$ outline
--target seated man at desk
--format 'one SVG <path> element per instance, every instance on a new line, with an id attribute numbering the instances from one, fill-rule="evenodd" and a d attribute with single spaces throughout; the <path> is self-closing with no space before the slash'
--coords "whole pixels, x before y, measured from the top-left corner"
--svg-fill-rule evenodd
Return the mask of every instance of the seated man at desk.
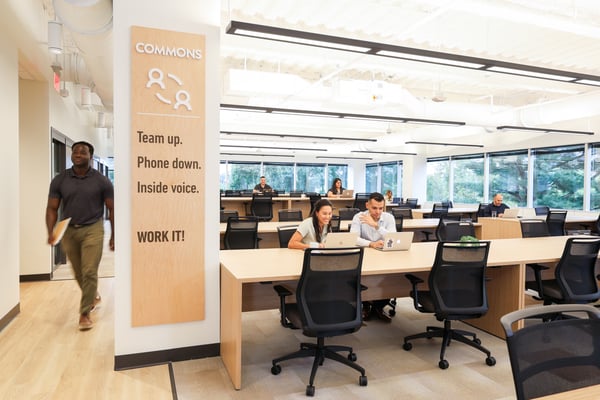
<path id="1" fill-rule="evenodd" d="M 253 190 L 253 193 L 267 193 L 272 192 L 272 188 L 267 184 L 266 185 L 266 180 L 265 176 L 261 176 L 260 179 L 260 183 L 255 186 Z"/>
<path id="2" fill-rule="evenodd" d="M 485 212 L 485 216 L 490 217 L 502 217 L 505 210 L 510 208 L 509 206 L 503 203 L 503 195 L 500 193 L 496 193 L 493 198 L 493 201 L 487 207 Z"/>
<path id="3" fill-rule="evenodd" d="M 361 246 L 376 248 L 382 248 L 384 244 L 383 239 L 384 235 L 389 232 L 396 232 L 396 227 L 395 218 L 390 213 L 384 212 L 385 208 L 385 198 L 381 193 L 373 192 L 366 203 L 366 211 L 357 213 L 353 218 L 351 225 L 350 232 L 356 232 L 359 236 L 357 244 Z M 367 320 L 373 315 L 386 322 L 391 322 L 391 317 L 384 311 L 384 307 L 389 303 L 388 299 L 369 302 L 363 302 L 363 319 Z"/>

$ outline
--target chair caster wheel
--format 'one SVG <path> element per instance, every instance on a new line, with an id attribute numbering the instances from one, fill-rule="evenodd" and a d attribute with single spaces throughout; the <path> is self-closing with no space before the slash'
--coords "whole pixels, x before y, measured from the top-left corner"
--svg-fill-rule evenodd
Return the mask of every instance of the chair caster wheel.
<path id="1" fill-rule="evenodd" d="M 314 396 L 315 392 L 315 387 L 311 385 L 308 385 L 306 389 L 306 395 L 312 397 Z"/>
<path id="2" fill-rule="evenodd" d="M 280 374 L 282 369 L 280 365 L 273 365 L 271 369 L 271 373 L 274 375 L 276 375 Z"/>
<path id="3" fill-rule="evenodd" d="M 412 348 L 412 344 L 407 342 L 403 344 L 403 349 L 406 351 L 410 351 Z"/>
<path id="4" fill-rule="evenodd" d="M 367 376 L 360 376 L 359 379 L 359 385 L 362 386 L 367 386 L 368 382 Z"/>
<path id="5" fill-rule="evenodd" d="M 442 369 L 447 369 L 449 366 L 449 364 L 447 360 L 440 360 L 438 364 L 439 368 Z"/>
<path id="6" fill-rule="evenodd" d="M 496 361 L 494 357 L 490 356 L 488 357 L 487 357 L 485 361 L 488 366 L 494 366 L 496 363 Z"/>
<path id="7" fill-rule="evenodd" d="M 353 362 L 357 361 L 357 357 L 356 353 L 350 352 L 352 353 L 349 353 L 347 357 L 348 359 L 349 360 Z"/>

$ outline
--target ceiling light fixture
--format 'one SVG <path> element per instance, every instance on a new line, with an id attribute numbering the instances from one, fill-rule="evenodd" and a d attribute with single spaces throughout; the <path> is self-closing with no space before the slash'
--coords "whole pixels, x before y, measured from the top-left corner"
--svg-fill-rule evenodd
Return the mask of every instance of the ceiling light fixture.
<path id="1" fill-rule="evenodd" d="M 510 126 L 500 126 L 496 127 L 497 130 L 502 131 L 527 131 L 543 133 L 549 133 L 570 134 L 594 135 L 594 132 L 589 131 L 567 130 L 556 129 L 546 128 L 537 128 L 514 126 Z"/>
<path id="2" fill-rule="evenodd" d="M 323 136 L 311 135 L 294 135 L 286 134 L 264 133 L 249 132 L 229 131 L 221 131 L 220 133 L 223 135 L 231 135 L 254 136 L 283 138 L 298 139 L 312 139 L 332 141 L 334 140 L 347 141 L 372 142 L 377 142 L 377 139 L 362 138 L 342 137 Z"/>
<path id="3" fill-rule="evenodd" d="M 296 155 L 284 154 L 261 154 L 259 153 L 255 154 L 237 153 L 221 152 L 220 155 L 226 155 L 240 157 L 238 156 L 263 157 L 281 157 L 294 158 L 295 156 Z"/>
<path id="4" fill-rule="evenodd" d="M 292 148 L 288 147 L 270 146 L 261 146 L 239 145 L 220 145 L 220 147 L 235 148 L 240 148 L 263 149 L 277 149 L 282 150 L 297 151 L 295 150 L 302 151 L 327 151 L 327 149 L 313 148 Z"/>
<path id="5" fill-rule="evenodd" d="M 346 159 L 361 160 L 373 160 L 373 158 L 365 157 L 345 157 L 327 156 L 317 156 L 316 159 L 341 159 L 348 160 Z"/>
<path id="6" fill-rule="evenodd" d="M 525 76 L 534 78 L 560 81 L 579 84 L 596 86 L 600 84 L 600 76 L 584 74 L 578 72 L 557 70 L 528 65 L 441 52 L 348 38 L 250 23 L 238 21 L 230 21 L 225 33 L 264 39 L 340 50 L 372 55 L 404 59 L 470 69 Z"/>
<path id="7" fill-rule="evenodd" d="M 408 155 L 415 156 L 418 154 L 417 153 L 397 152 L 377 151 L 369 151 L 355 150 L 351 150 L 351 152 L 356 153 L 366 153 L 377 154 L 396 155 Z"/>
<path id="8" fill-rule="evenodd" d="M 404 143 L 407 144 L 417 144 L 430 145 L 449 146 L 470 147 L 483 148 L 484 146 L 483 145 L 471 144 L 452 143 L 440 142 L 415 141 L 408 141 Z"/>
<path id="9" fill-rule="evenodd" d="M 320 111 L 293 109 L 278 108 L 261 106 L 256 106 L 225 104 L 221 104 L 221 109 L 229 111 L 254 111 L 264 113 L 294 115 L 312 117 L 321 117 L 347 119 L 362 120 L 367 120 L 381 122 L 413 123 L 454 126 L 462 126 L 467 123 L 461 121 L 439 120 L 389 116 L 362 114 L 355 114 L 339 112 Z"/>
<path id="10" fill-rule="evenodd" d="M 58 21 L 48 21 L 48 51 L 54 54 L 61 54 L 63 51 L 62 28 L 62 23 Z"/>

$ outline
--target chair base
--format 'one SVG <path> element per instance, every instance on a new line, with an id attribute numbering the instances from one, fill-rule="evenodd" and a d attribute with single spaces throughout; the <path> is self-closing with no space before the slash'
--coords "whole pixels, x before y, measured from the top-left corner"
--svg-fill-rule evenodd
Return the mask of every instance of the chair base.
<path id="1" fill-rule="evenodd" d="M 357 358 L 352 348 L 348 346 L 332 345 L 324 345 L 324 338 L 318 337 L 316 343 L 306 343 L 304 342 L 300 344 L 300 350 L 272 360 L 272 366 L 271 370 L 272 374 L 277 375 L 281 372 L 280 362 L 297 358 L 310 357 L 314 357 L 314 360 L 310 375 L 309 384 L 306 391 L 307 396 L 314 396 L 314 381 L 318 367 L 323 364 L 325 358 L 334 360 L 350 367 L 360 372 L 359 386 L 367 386 L 367 379 L 364 368 L 354 362 Z M 347 359 L 338 353 L 346 350 L 349 353 Z"/>
<path id="2" fill-rule="evenodd" d="M 428 326 L 425 332 L 404 337 L 403 349 L 407 351 L 412 350 L 412 344 L 408 342 L 415 339 L 424 338 L 430 339 L 436 337 L 442 338 L 442 345 L 441 345 L 439 366 L 442 370 L 448 368 L 449 364 L 445 358 L 445 354 L 446 348 L 450 345 L 452 340 L 455 340 L 470 346 L 486 354 L 486 363 L 488 366 L 492 366 L 496 364 L 496 360 L 491 356 L 491 352 L 486 348 L 481 346 L 481 342 L 477 337 L 475 333 L 467 331 L 455 329 L 452 329 L 450 320 L 444 320 L 444 327 L 438 327 Z M 473 337 L 469 340 L 467 336 Z"/>

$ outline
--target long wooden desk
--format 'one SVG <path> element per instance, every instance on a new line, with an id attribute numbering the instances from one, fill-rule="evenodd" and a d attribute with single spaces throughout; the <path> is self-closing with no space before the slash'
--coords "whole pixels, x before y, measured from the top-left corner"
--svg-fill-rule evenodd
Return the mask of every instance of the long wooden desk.
<path id="1" fill-rule="evenodd" d="M 259 236 L 261 239 L 259 245 L 260 248 L 272 248 L 279 247 L 279 241 L 277 233 L 277 226 L 293 225 L 297 225 L 301 222 L 295 221 L 284 222 L 278 221 L 269 221 L 267 222 L 259 222 L 258 229 Z M 439 219 L 431 218 L 427 218 L 425 219 L 405 219 L 403 222 L 403 231 L 435 230 L 439 222 Z M 227 223 L 220 223 L 220 237 L 221 249 L 223 249 L 223 238 L 226 228 Z M 482 229 L 481 224 L 475 223 L 474 225 L 477 238 L 482 238 Z M 342 230 L 347 230 L 351 222 L 348 220 L 344 220 L 340 223 Z"/>
<path id="2" fill-rule="evenodd" d="M 232 250 L 220 252 L 221 272 L 221 357 L 236 389 L 242 388 L 242 311 L 278 308 L 278 299 L 271 284 L 286 282 L 293 284 L 299 278 L 302 267 L 303 251 L 274 248 L 250 250 Z M 534 262 L 545 263 L 557 262 L 561 256 L 567 236 L 523 239 L 503 239 L 493 240 L 490 249 L 487 275 L 491 278 L 487 285 L 489 306 L 489 312 L 480 319 L 469 321 L 472 325 L 500 337 L 504 336 L 499 320 L 504 314 L 525 307 L 525 264 Z M 425 276 L 433 264 L 437 242 L 413 243 L 409 252 L 382 252 L 371 249 L 365 249 L 362 281 L 369 289 L 363 293 L 363 300 L 409 296 L 410 285 L 403 275 L 409 272 Z"/>
<path id="3" fill-rule="evenodd" d="M 521 238 L 520 218 L 501 218 L 479 217 L 477 221 L 481 224 L 482 234 L 482 238 L 486 239 L 515 238 Z M 598 216 L 590 215 L 570 215 L 567 213 L 565 224 L 566 229 L 582 229 L 582 225 L 587 225 L 592 226 L 595 222 Z M 539 216 L 537 217 L 526 218 L 528 219 L 545 219 L 545 216 Z"/>
<path id="4" fill-rule="evenodd" d="M 600 399 L 600 385 L 594 385 L 564 392 L 554 394 L 537 398 L 534 400 L 596 400 Z"/>
<path id="5" fill-rule="evenodd" d="M 473 208 L 469 207 L 457 207 L 448 209 L 448 214 L 458 214 L 467 216 L 472 219 L 478 211 L 477 207 Z M 413 218 L 424 218 L 424 216 L 430 214 L 433 210 L 430 208 L 423 208 L 419 209 L 412 209 Z"/>

